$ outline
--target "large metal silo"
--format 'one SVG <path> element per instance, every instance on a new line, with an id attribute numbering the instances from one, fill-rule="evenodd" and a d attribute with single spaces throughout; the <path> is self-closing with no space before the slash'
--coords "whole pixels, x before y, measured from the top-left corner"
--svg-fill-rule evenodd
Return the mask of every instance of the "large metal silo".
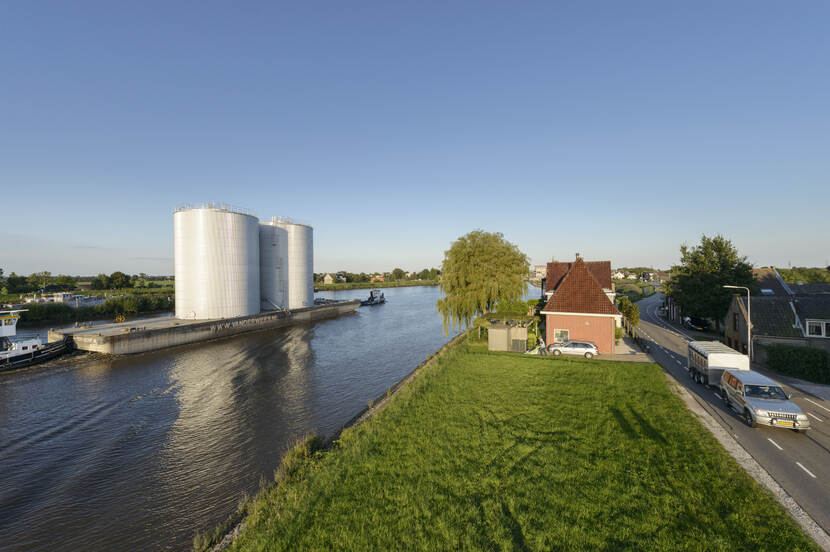
<path id="1" fill-rule="evenodd" d="M 277 219 L 272 219 L 272 222 L 260 223 L 259 228 L 260 270 L 260 308 L 264 311 L 288 308 L 288 251 L 287 230 L 277 223 Z"/>
<path id="2" fill-rule="evenodd" d="M 292 309 L 312 306 L 314 301 L 313 274 L 313 230 L 310 225 L 294 222 L 287 218 L 281 217 L 274 217 L 269 224 L 284 229 L 286 233 L 288 286 L 287 303 L 288 308 Z"/>
<path id="3" fill-rule="evenodd" d="M 257 314 L 260 310 L 260 285 L 259 226 L 257 218 L 240 210 L 217 204 L 206 204 L 199 206 L 178 208 L 174 214 L 174 241 L 176 317 L 184 319 L 206 319 L 225 318 Z"/>

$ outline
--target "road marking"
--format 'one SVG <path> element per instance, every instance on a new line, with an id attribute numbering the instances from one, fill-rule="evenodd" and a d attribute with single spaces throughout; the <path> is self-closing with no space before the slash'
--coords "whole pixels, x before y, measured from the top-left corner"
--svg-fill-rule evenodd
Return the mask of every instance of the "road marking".
<path id="1" fill-rule="evenodd" d="M 796 462 L 797 465 L 808 474 L 812 477 L 815 478 L 817 477 L 799 462 Z"/>
<path id="2" fill-rule="evenodd" d="M 682 364 L 682 363 L 679 359 L 675 359 L 678 364 Z"/>
<path id="3" fill-rule="evenodd" d="M 824 421 L 820 418 L 809 412 L 807 414 L 815 419 L 820 422 L 822 422 Z"/>
<path id="4" fill-rule="evenodd" d="M 827 408 L 805 397 L 804 400 L 805 400 L 813 404 L 818 407 L 823 409 L 826 411 L 830 412 L 830 409 Z"/>
<path id="5" fill-rule="evenodd" d="M 722 400 L 722 397 L 716 392 L 712 393 L 719 399 Z"/>
<path id="6" fill-rule="evenodd" d="M 766 439 L 771 443 L 777 448 L 782 451 L 783 451 L 783 448 L 770 438 Z M 803 466 L 802 467 L 803 469 Z"/>

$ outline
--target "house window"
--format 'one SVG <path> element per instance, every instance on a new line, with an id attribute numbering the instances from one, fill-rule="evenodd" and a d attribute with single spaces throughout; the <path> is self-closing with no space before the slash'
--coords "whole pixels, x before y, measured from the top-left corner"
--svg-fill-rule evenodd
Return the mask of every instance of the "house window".
<path id="1" fill-rule="evenodd" d="M 810 337 L 821 337 L 830 338 L 830 320 L 807 320 L 807 335 Z"/>
<path id="2" fill-rule="evenodd" d="M 565 343 L 569 341 L 569 330 L 565 329 L 554 329 L 554 343 Z"/>

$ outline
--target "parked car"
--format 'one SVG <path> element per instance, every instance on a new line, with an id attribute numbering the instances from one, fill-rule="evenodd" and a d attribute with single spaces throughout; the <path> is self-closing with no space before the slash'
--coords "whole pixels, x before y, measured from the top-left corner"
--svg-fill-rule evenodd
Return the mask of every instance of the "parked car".
<path id="1" fill-rule="evenodd" d="M 791 396 L 785 393 L 780 384 L 758 372 L 746 370 L 731 370 L 724 370 L 721 378 L 722 396 L 726 406 L 731 407 L 742 414 L 746 423 L 751 427 L 760 425 L 789 428 L 797 431 L 810 429 L 810 421 L 797 404 L 790 400 Z"/>
<path id="2" fill-rule="evenodd" d="M 563 344 L 553 344 L 548 347 L 548 352 L 554 356 L 558 356 L 563 354 L 583 356 L 587 359 L 589 359 L 598 354 L 598 350 L 595 344 L 591 342 L 574 341 L 570 341 Z"/>
<path id="3" fill-rule="evenodd" d="M 709 322 L 703 318 L 693 317 L 685 317 L 683 321 L 684 325 L 688 328 L 700 331 L 705 331 L 709 329 Z"/>

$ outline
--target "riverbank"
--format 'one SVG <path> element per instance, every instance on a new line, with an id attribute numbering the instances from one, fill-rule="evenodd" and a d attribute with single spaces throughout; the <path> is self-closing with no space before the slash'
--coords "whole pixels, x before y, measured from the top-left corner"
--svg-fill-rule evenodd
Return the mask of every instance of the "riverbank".
<path id="1" fill-rule="evenodd" d="M 68 324 L 93 320 L 112 319 L 119 315 L 133 316 L 138 315 L 146 316 L 169 312 L 173 312 L 173 301 L 166 297 L 154 296 L 129 295 L 109 298 L 101 305 L 74 307 L 66 303 L 30 303 L 24 305 L 19 323 L 21 327 L 54 324 Z"/>
<path id="2" fill-rule="evenodd" d="M 319 440 L 306 439 L 285 456 L 273 485 L 244 507 L 245 522 L 231 549 L 486 549 L 499 548 L 548 549 L 566 544 L 570 549 L 621 548 L 685 549 L 695 542 L 712 548 L 756 550 L 770 545 L 789 550 L 817 549 L 767 492 L 757 485 L 695 419 L 688 415 L 682 402 L 670 391 L 661 369 L 655 364 L 575 360 L 487 352 L 485 344 L 465 337 L 454 342 L 417 370 L 384 409 L 362 423 L 343 431 L 331 446 L 324 449 Z"/>
<path id="3" fill-rule="evenodd" d="M 430 286 L 437 286 L 440 282 L 437 280 L 413 280 L 411 281 L 375 282 L 345 282 L 329 284 L 315 283 L 314 287 L 314 291 L 333 291 L 359 289 L 392 288 L 399 287 Z"/>

